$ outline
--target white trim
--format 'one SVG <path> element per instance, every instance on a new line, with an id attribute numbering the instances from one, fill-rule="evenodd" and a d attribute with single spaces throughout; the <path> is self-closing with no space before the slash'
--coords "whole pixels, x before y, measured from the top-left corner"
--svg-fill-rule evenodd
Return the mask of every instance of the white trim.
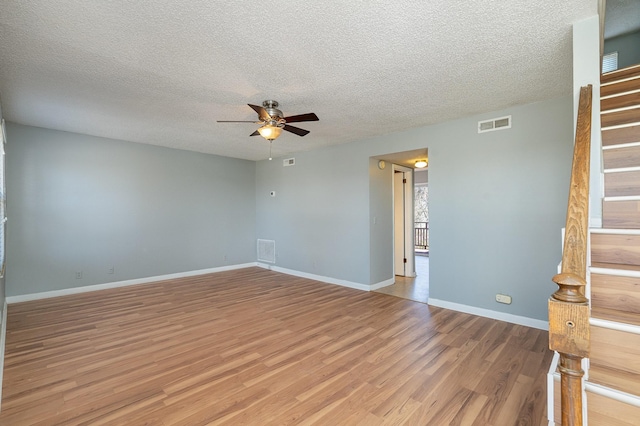
<path id="1" fill-rule="evenodd" d="M 395 278 L 392 278 L 378 283 L 372 284 L 370 286 L 370 291 L 372 291 L 395 284 Z"/>
<path id="2" fill-rule="evenodd" d="M 629 142 L 631 143 L 619 144 L 603 146 L 601 150 L 611 150 L 618 149 L 635 147 L 640 146 L 640 142 Z"/>
<path id="3" fill-rule="evenodd" d="M 640 196 L 635 195 L 637 196 L 615 196 L 605 197 L 604 196 L 603 201 L 640 201 Z"/>
<path id="4" fill-rule="evenodd" d="M 623 107 L 612 109 L 601 111 L 602 116 L 603 115 L 619 112 L 636 109 L 640 109 L 640 105 L 630 105 L 632 106 Z"/>
<path id="5" fill-rule="evenodd" d="M 585 382 L 585 391 L 589 391 L 596 394 L 618 401 L 628 404 L 633 406 L 640 407 L 640 397 L 635 395 L 620 391 L 615 390 L 590 382 Z"/>
<path id="6" fill-rule="evenodd" d="M 559 379 L 556 375 L 556 371 L 559 360 L 559 352 L 554 352 L 553 358 L 547 374 L 547 418 L 550 424 L 554 424 L 554 380 Z"/>
<path id="7" fill-rule="evenodd" d="M 591 266 L 590 269 L 591 274 L 595 273 L 605 275 L 610 275 L 626 277 L 635 278 L 640 278 L 640 271 L 636 270 L 617 269 L 596 267 Z"/>
<path id="8" fill-rule="evenodd" d="M 631 229 L 601 228 L 596 228 L 588 230 L 590 233 L 601 234 L 624 235 L 640 235 L 640 229 Z"/>
<path id="9" fill-rule="evenodd" d="M 150 283 L 158 281 L 188 277 L 213 273 L 245 268 L 257 265 L 255 263 L 250 263 L 211 268 L 150 277 L 115 282 L 78 287 L 50 291 L 23 295 L 9 296 L 5 300 L 10 304 L 36 300 L 95 291 Z"/>
<path id="10" fill-rule="evenodd" d="M 319 275 L 307 273 L 271 265 L 261 263 L 257 263 L 257 266 L 277 272 L 322 282 L 365 291 L 371 291 L 372 285 L 363 284 Z M 377 283 L 372 286 L 378 285 Z"/>
<path id="11" fill-rule="evenodd" d="M 548 330 L 548 322 L 507 313 L 500 312 L 482 308 L 436 299 L 430 298 L 428 300 L 428 305 L 435 306 L 456 311 L 462 312 L 484 317 L 539 329 L 544 330 Z"/>
<path id="12" fill-rule="evenodd" d="M 4 305 L 3 303 L 2 319 L 0 335 L 0 409 L 1 411 L 2 395 L 2 386 L 3 381 L 4 361 L 6 340 L 6 334 L 7 312 L 7 302 L 5 297 Z"/>
<path id="13" fill-rule="evenodd" d="M 592 317 L 589 320 L 590 325 L 608 329 L 620 331 L 640 335 L 640 326 L 636 326 L 629 324 L 604 320 Z"/>
<path id="14" fill-rule="evenodd" d="M 610 99 L 620 97 L 618 96 L 632 95 L 632 94 L 640 92 L 640 89 L 632 89 L 634 90 L 629 90 L 625 92 L 619 93 L 614 93 L 613 95 L 601 96 L 600 95 L 600 100 L 602 101 L 606 99 Z M 600 87 L 607 86 L 617 83 L 617 81 L 609 83 L 604 84 Z"/>
<path id="15" fill-rule="evenodd" d="M 636 126 L 640 124 L 640 122 L 631 122 L 633 123 L 628 123 L 617 125 L 608 126 L 604 127 L 601 128 L 601 131 L 613 130 L 623 128 Z"/>
<path id="16" fill-rule="evenodd" d="M 631 172 L 640 171 L 640 167 L 634 167 L 616 168 L 604 169 L 603 172 L 606 173 L 616 173 Z"/>
<path id="17" fill-rule="evenodd" d="M 624 82 L 639 79 L 640 77 L 636 75 L 620 79 L 617 79 L 613 81 L 604 83 L 601 84 L 601 87 L 604 87 Z M 605 97 L 601 97 L 601 99 L 603 99 L 614 96 L 620 96 L 625 93 L 632 93 L 636 91 L 634 90 L 630 90 L 632 91 L 622 93 L 618 93 L 615 95 L 609 95 Z M 619 70 L 611 71 L 612 72 L 619 71 L 622 69 L 617 69 Z"/>

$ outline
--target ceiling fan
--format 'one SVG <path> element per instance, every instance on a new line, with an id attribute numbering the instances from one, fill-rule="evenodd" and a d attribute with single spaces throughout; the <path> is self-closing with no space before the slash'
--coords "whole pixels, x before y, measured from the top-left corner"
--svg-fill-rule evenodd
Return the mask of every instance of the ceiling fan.
<path id="1" fill-rule="evenodd" d="M 234 121 L 218 120 L 219 123 L 250 123 L 259 124 L 263 125 L 249 136 L 261 135 L 264 138 L 270 141 L 274 140 L 279 136 L 283 130 L 296 134 L 301 137 L 307 135 L 310 131 L 290 125 L 288 123 L 312 121 L 318 121 L 319 119 L 315 113 L 310 113 L 284 117 L 282 111 L 278 109 L 278 102 L 273 100 L 265 100 L 262 107 L 257 105 L 247 104 L 259 115 L 259 121 Z"/>

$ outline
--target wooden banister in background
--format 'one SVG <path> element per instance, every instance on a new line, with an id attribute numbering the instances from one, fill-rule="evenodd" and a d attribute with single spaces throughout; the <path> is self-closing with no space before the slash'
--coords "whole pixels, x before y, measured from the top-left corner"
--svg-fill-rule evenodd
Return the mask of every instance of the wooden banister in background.
<path id="1" fill-rule="evenodd" d="M 589 212 L 589 182 L 592 102 L 592 85 L 581 87 L 580 93 L 573 161 L 570 185 L 561 273 L 553 277 L 553 281 L 560 287 L 549 299 L 549 348 L 560 353 L 561 395 L 562 426 L 582 426 L 582 379 L 584 372 L 581 367 L 582 359 L 589 356 L 590 346 L 589 317 L 589 307 L 588 300 L 585 295 L 587 259 Z"/>

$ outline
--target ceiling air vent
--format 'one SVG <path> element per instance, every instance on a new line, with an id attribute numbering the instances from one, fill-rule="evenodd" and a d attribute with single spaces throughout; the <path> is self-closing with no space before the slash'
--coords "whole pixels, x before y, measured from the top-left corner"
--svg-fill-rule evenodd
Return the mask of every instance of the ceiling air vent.
<path id="1" fill-rule="evenodd" d="M 483 121 L 478 122 L 478 133 L 482 133 L 491 131 L 500 130 L 511 128 L 511 116 L 505 116 L 507 117 L 502 117 L 489 120 Z"/>
<path id="2" fill-rule="evenodd" d="M 288 158 L 283 160 L 283 167 L 286 167 L 295 165 L 295 158 Z"/>

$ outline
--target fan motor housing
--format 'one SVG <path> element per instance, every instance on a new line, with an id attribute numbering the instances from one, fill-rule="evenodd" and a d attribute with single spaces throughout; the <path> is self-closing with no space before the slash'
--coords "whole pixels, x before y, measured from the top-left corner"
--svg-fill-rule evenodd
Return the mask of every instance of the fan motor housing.
<path id="1" fill-rule="evenodd" d="M 278 105 L 279 105 L 277 101 L 271 100 L 265 100 L 262 105 L 265 109 L 269 115 L 271 117 L 275 119 L 280 119 L 284 116 L 281 110 L 277 109 Z"/>

